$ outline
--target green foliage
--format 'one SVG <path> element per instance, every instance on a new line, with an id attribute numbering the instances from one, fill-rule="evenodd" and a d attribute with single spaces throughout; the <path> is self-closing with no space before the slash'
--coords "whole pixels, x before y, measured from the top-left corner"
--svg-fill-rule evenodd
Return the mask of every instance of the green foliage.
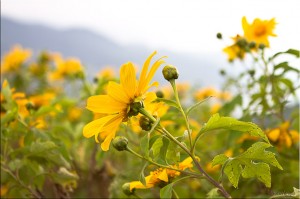
<path id="1" fill-rule="evenodd" d="M 255 177 L 257 178 L 267 186 L 265 187 L 271 187 L 271 176 L 269 164 L 282 170 L 283 169 L 276 159 L 274 153 L 264 150 L 267 148 L 271 147 L 271 145 L 266 143 L 261 142 L 257 142 L 251 146 L 248 150 L 238 156 L 233 158 L 229 158 L 223 154 L 217 156 L 213 159 L 212 164 L 213 166 L 219 164 L 223 165 L 222 169 L 227 176 L 229 180 L 233 185 L 236 189 L 238 186 L 239 179 L 241 175 L 245 178 L 250 178 Z"/>

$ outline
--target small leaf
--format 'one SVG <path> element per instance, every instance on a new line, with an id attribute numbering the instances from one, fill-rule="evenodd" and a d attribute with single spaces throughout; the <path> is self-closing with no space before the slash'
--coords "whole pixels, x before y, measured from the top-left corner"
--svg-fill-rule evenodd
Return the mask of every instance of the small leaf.
<path id="1" fill-rule="evenodd" d="M 160 149 L 160 153 L 159 158 L 165 162 L 166 162 L 166 156 L 168 151 L 168 147 L 170 142 L 169 139 L 168 139 L 165 137 L 163 137 L 162 140 L 163 144 L 161 148 Z"/>
<path id="2" fill-rule="evenodd" d="M 247 122 L 239 121 L 233 118 L 229 117 L 220 117 L 218 113 L 213 115 L 201 130 L 202 133 L 213 130 L 223 129 L 232 130 L 249 133 L 251 136 L 255 136 L 260 137 L 269 143 L 269 141 L 267 137 L 263 131 L 255 124 L 250 122 Z"/>
<path id="3" fill-rule="evenodd" d="M 143 154 L 145 157 L 149 157 L 149 143 L 150 135 L 148 132 L 141 140 L 140 144 L 142 156 Z"/>
<path id="4" fill-rule="evenodd" d="M 211 98 L 213 96 L 211 96 L 207 97 L 207 98 L 203 100 L 198 102 L 190 107 L 186 110 L 186 115 L 187 117 L 190 113 L 191 112 L 204 102 Z"/>
<path id="5" fill-rule="evenodd" d="M 163 102 L 170 106 L 177 108 L 179 111 L 180 109 L 176 102 L 172 100 L 170 100 L 163 98 L 158 98 L 152 102 Z"/>
<path id="6" fill-rule="evenodd" d="M 285 54 L 290 54 L 296 56 L 298 59 L 300 57 L 300 53 L 299 50 L 294 49 L 290 49 L 284 52 L 279 52 L 273 55 L 270 59 L 271 60 L 272 60 L 278 56 L 278 55 Z"/>
<path id="7" fill-rule="evenodd" d="M 171 199 L 172 195 L 173 185 L 173 183 L 171 183 L 169 184 L 164 187 L 160 189 L 160 198 L 165 199 Z"/>
<path id="8" fill-rule="evenodd" d="M 228 158 L 225 154 L 221 154 L 216 156 L 215 156 L 213 160 L 212 161 L 212 166 L 214 166 L 219 164 L 223 165 L 228 159 Z"/>

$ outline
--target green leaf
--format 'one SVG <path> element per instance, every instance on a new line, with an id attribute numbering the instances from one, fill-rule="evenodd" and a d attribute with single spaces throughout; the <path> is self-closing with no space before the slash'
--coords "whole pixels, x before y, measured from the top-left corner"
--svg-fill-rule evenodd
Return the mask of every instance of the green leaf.
<path id="1" fill-rule="evenodd" d="M 212 166 L 214 166 L 219 164 L 223 165 L 228 159 L 228 158 L 225 154 L 221 154 L 216 156 L 215 156 L 213 160 L 212 161 Z"/>
<path id="2" fill-rule="evenodd" d="M 55 148 L 57 148 L 56 144 L 54 142 L 48 141 L 44 141 L 46 142 L 35 142 L 31 144 L 30 151 L 33 155 L 34 154 L 46 152 Z"/>
<path id="3" fill-rule="evenodd" d="M 165 162 L 166 162 L 166 156 L 168 151 L 168 147 L 170 142 L 169 139 L 168 139 L 165 137 L 163 137 L 162 140 L 163 144 L 161 148 L 160 149 L 160 153 L 159 158 Z"/>
<path id="4" fill-rule="evenodd" d="M 239 121 L 233 118 L 229 117 L 220 117 L 218 113 L 213 115 L 201 130 L 202 134 L 209 131 L 221 129 L 232 130 L 236 131 L 245 132 L 249 133 L 251 136 L 255 136 L 260 137 L 264 140 L 269 143 L 269 141 L 267 137 L 263 131 L 255 124 L 250 122 L 247 122 Z"/>
<path id="5" fill-rule="evenodd" d="M 190 113 L 191 112 L 204 102 L 211 98 L 213 96 L 211 96 L 207 97 L 207 98 L 203 100 L 198 102 L 190 107 L 186 110 L 186 115 L 187 117 Z"/>
<path id="6" fill-rule="evenodd" d="M 145 157 L 149 157 L 149 147 L 150 133 L 147 133 L 141 140 L 140 144 L 142 156 L 143 154 Z"/>
<path id="7" fill-rule="evenodd" d="M 53 173 L 52 176 L 54 181 L 62 185 L 68 184 L 74 182 L 72 181 L 77 181 L 79 178 L 77 174 L 75 173 L 73 173 L 67 170 L 66 168 L 62 167 L 60 168 L 59 169 L 57 173 Z"/>
<path id="8" fill-rule="evenodd" d="M 296 56 L 298 59 L 300 56 L 300 51 L 295 49 L 290 49 L 284 52 L 279 52 L 273 55 L 273 56 L 269 59 L 272 60 L 278 56 L 278 55 L 285 54 L 290 54 Z"/>
<path id="9" fill-rule="evenodd" d="M 294 88 L 293 82 L 291 80 L 284 78 L 280 78 L 279 81 L 287 86 L 292 93 L 295 89 Z"/>
<path id="10" fill-rule="evenodd" d="M 148 166 L 148 162 L 146 162 L 143 167 L 140 173 L 139 181 L 144 185 L 146 186 L 146 182 L 144 172 L 145 168 Z"/>
<path id="11" fill-rule="evenodd" d="M 164 98 L 158 98 L 152 102 L 155 102 L 153 103 L 158 102 L 163 102 L 170 106 L 177 108 L 179 111 L 180 109 L 180 108 L 175 101 L 166 99 Z"/>
<path id="12" fill-rule="evenodd" d="M 238 95 L 231 100 L 223 105 L 219 112 L 220 112 L 224 115 L 228 115 L 232 112 L 230 111 L 233 111 L 236 106 L 241 105 L 242 105 L 242 96 L 240 95 Z"/>
<path id="13" fill-rule="evenodd" d="M 236 189 L 238 186 L 239 179 L 241 175 L 245 178 L 250 178 L 255 177 L 257 178 L 267 186 L 265 187 L 271 187 L 271 177 L 269 164 L 282 170 L 283 169 L 276 159 L 275 154 L 269 151 L 265 151 L 265 149 L 271 147 L 269 143 L 259 142 L 252 145 L 248 150 L 236 157 L 225 160 L 225 157 L 221 155 L 215 157 L 213 161 L 216 164 L 220 164 L 224 165 L 224 172 L 227 176 L 229 180 Z"/>
<path id="14" fill-rule="evenodd" d="M 288 62 L 284 62 L 280 63 L 274 66 L 274 70 L 282 69 L 285 71 L 283 72 L 292 71 L 299 73 L 300 71 L 297 69 L 288 65 Z"/>
<path id="15" fill-rule="evenodd" d="M 171 199 L 172 195 L 173 185 L 173 183 L 171 183 L 167 185 L 160 189 L 160 198 L 167 199 Z"/>
<path id="16" fill-rule="evenodd" d="M 212 199 L 221 198 L 225 198 L 219 194 L 218 189 L 219 188 L 214 188 L 207 193 L 207 197 L 206 198 Z"/>

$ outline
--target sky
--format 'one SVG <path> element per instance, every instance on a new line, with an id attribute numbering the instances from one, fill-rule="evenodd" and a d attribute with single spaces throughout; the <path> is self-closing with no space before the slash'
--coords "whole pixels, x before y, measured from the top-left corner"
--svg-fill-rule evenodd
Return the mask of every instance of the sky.
<path id="1" fill-rule="evenodd" d="M 59 29 L 66 29 L 75 27 L 84 28 L 97 32 L 123 45 L 132 44 L 145 46 L 151 49 L 162 49 L 171 50 L 177 52 L 200 53 L 220 52 L 224 46 L 231 44 L 230 37 L 242 33 L 241 20 L 245 15 L 250 23 L 254 18 L 269 19 L 275 17 L 278 24 L 275 31 L 278 37 L 271 40 L 271 48 L 275 51 L 284 51 L 289 48 L 300 48 L 300 26 L 299 22 L 300 16 L 300 0 L 212 0 L 208 1 L 194 0 L 99 0 L 1 0 L 1 15 L 9 17 L 25 22 L 42 24 Z M 217 32 L 221 32 L 225 39 L 222 41 L 217 40 L 215 36 Z"/>

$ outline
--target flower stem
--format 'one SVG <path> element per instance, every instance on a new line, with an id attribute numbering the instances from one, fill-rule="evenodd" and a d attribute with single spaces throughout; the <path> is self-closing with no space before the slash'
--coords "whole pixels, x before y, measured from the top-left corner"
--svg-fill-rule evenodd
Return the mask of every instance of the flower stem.
<path id="1" fill-rule="evenodd" d="M 181 105 L 178 94 L 177 88 L 175 83 L 175 79 L 171 79 L 173 80 L 170 80 L 170 83 L 173 89 L 175 97 L 177 104 L 179 107 L 182 114 L 184 118 L 186 127 L 188 132 L 190 147 L 192 147 L 191 131 L 189 125 L 188 118 L 185 113 Z"/>

